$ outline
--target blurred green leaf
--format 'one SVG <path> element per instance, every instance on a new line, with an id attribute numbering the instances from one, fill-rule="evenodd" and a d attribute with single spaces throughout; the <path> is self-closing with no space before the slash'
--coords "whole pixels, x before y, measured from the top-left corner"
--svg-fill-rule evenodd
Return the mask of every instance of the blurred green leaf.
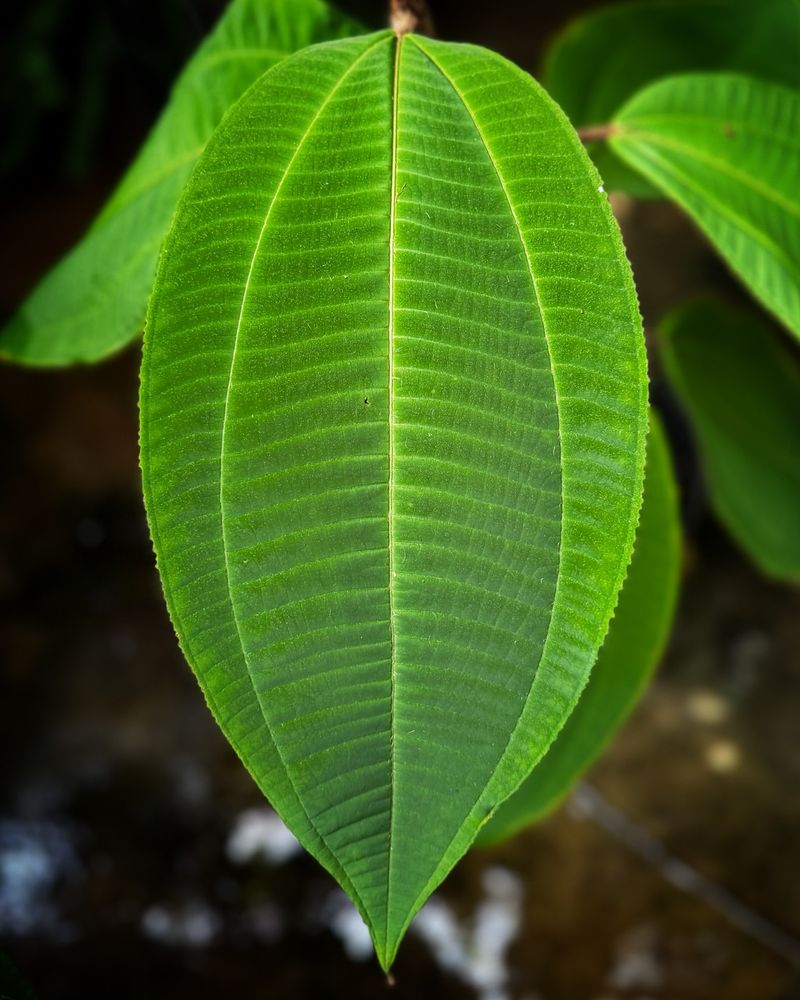
<path id="1" fill-rule="evenodd" d="M 264 76 L 224 119 L 189 182 L 161 259 L 147 323 L 142 370 L 141 427 L 143 485 L 162 578 L 177 633 L 220 724 L 287 825 L 351 895 L 371 929 L 379 958 L 388 966 L 414 913 L 470 845 L 486 815 L 518 785 L 571 711 L 602 642 L 630 554 L 641 493 L 647 419 L 644 345 L 629 265 L 597 174 L 562 112 L 527 74 L 486 49 L 385 32 L 303 50 Z"/>
<path id="2" fill-rule="evenodd" d="M 548 751 L 519 789 L 496 810 L 475 841 L 479 845 L 494 843 L 527 826 L 557 806 L 584 770 L 594 762 L 638 701 L 664 649 L 674 615 L 680 575 L 681 537 L 677 494 L 667 442 L 656 412 L 651 411 L 643 502 L 633 557 L 610 629 L 579 703 Z"/>
<path id="3" fill-rule="evenodd" d="M 667 374 L 693 420 L 713 507 L 736 540 L 766 574 L 780 578 L 800 581 L 800 370 L 768 325 L 757 316 L 712 302 L 696 302 L 676 310 L 662 323 L 663 357 Z"/>
<path id="4" fill-rule="evenodd" d="M 731 71 L 790 86 L 800 86 L 800 2 L 794 0 L 658 0 L 652 2 L 619 4 L 591 12 L 571 23 L 556 39 L 548 51 L 544 67 L 544 84 L 576 126 L 608 123 L 624 102 L 638 90 L 660 78 L 692 71 Z M 652 196 L 660 193 L 629 168 L 624 165 L 604 143 L 592 147 L 592 153 L 608 190 L 623 190 L 635 195 Z"/>
<path id="5" fill-rule="evenodd" d="M 0 334 L 0 356 L 25 364 L 51 366 L 99 360 L 128 343 L 141 330 L 156 267 L 158 251 L 183 186 L 195 162 L 224 113 L 261 74 L 289 54 L 311 43 L 358 33 L 359 27 L 319 0 L 234 0 L 217 26 L 186 67 L 175 86 L 168 105 L 126 175 L 82 241 L 43 279 Z"/>
<path id="6" fill-rule="evenodd" d="M 677 76 L 654 84 L 637 94 L 615 117 L 620 130 L 609 142 L 619 155 L 689 213 L 753 294 L 800 337 L 800 93 L 778 85 L 725 74 Z"/>

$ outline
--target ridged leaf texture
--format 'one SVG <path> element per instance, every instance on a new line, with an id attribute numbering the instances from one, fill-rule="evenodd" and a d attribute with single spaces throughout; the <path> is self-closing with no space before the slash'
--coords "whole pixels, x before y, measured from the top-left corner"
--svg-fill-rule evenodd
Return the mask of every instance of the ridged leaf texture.
<path id="1" fill-rule="evenodd" d="M 137 157 L 83 239 L 42 280 L 0 334 L 0 356 L 28 365 L 55 366 L 97 361 L 127 344 L 141 332 L 156 270 L 158 252 L 183 187 L 197 159 L 225 112 L 265 70 L 305 45 L 358 33 L 358 26 L 318 0 L 233 0 L 219 24 L 188 64 L 175 85 L 168 104 Z"/>
<path id="2" fill-rule="evenodd" d="M 800 337 L 800 97 L 800 92 L 732 74 L 675 76 L 654 84 L 635 96 L 616 117 L 620 132 L 610 140 L 614 150 L 665 194 L 676 201 L 694 219 L 735 272 L 762 303 Z"/>
<path id="3" fill-rule="evenodd" d="M 712 505 L 733 536 L 763 571 L 777 578 L 800 581 L 800 369 L 795 358 L 786 349 L 769 325 L 760 317 L 710 301 L 698 301 L 675 311 L 664 321 L 661 332 L 665 370 L 693 422 Z"/>
<path id="4" fill-rule="evenodd" d="M 528 773 L 573 707 L 601 644 L 629 558 L 640 497 L 647 418 L 645 360 L 637 305 L 619 234 L 593 167 L 563 115 L 529 76 L 487 50 L 386 33 L 310 48 L 270 70 L 225 119 L 193 173 L 163 255 L 148 320 L 142 376 L 142 466 L 147 505 L 165 591 L 180 640 L 222 728 L 286 823 L 349 893 L 371 930 L 378 957 L 387 968 L 414 913 L 472 842 L 481 824 Z"/>
<path id="5" fill-rule="evenodd" d="M 594 762 L 636 705 L 663 653 L 672 624 L 680 581 L 681 537 L 678 497 L 667 441 L 657 415 L 651 411 L 643 501 L 632 559 L 609 630 L 582 697 L 549 750 L 516 792 L 502 804 L 479 833 L 477 844 L 496 843 L 539 819 L 560 803 L 583 772 Z"/>
<path id="6" fill-rule="evenodd" d="M 577 127 L 609 122 L 627 100 L 647 85 L 664 77 L 690 72 L 724 71 L 738 73 L 797 88 L 800 84 L 800 3 L 796 0 L 649 0 L 642 2 L 615 3 L 578 18 L 557 36 L 547 53 L 543 74 L 544 85 Z M 636 195 L 655 196 L 660 192 L 628 167 L 604 143 L 594 145 L 591 152 L 609 190 L 621 189 Z"/>

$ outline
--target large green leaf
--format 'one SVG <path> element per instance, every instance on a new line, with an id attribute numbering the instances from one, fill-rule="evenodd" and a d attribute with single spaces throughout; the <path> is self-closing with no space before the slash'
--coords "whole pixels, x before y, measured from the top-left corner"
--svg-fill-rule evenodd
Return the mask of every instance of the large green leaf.
<path id="1" fill-rule="evenodd" d="M 160 246 L 187 177 L 222 115 L 266 69 L 307 44 L 354 34 L 360 29 L 319 0 L 233 0 L 217 27 L 200 48 L 178 80 L 166 108 L 133 164 L 82 241 L 43 279 L 0 334 L 0 357 L 31 365 L 55 366 L 98 360 L 129 343 L 142 329 Z"/>
<path id="2" fill-rule="evenodd" d="M 741 546 L 766 573 L 781 578 L 800 581 L 800 370 L 765 323 L 757 317 L 713 302 L 694 302 L 672 313 L 662 325 L 663 353 L 666 372 L 693 420 L 704 465 L 710 497 L 717 513 Z"/>
<path id="3" fill-rule="evenodd" d="M 800 87 L 800 2 L 794 0 L 649 0 L 645 2 L 618 4 L 593 11 L 571 23 L 556 39 L 548 52 L 544 68 L 544 84 L 577 127 L 610 122 L 623 103 L 644 86 L 664 77 L 692 71 L 733 71 L 793 87 Z M 635 194 L 658 194 L 635 172 L 624 166 L 605 144 L 594 146 L 592 152 L 608 189 L 622 189 Z"/>
<path id="4" fill-rule="evenodd" d="M 192 175 L 163 254 L 146 333 L 142 380 L 142 463 L 146 500 L 167 599 L 181 642 L 222 728 L 287 824 L 350 894 L 370 927 L 380 961 L 388 967 L 413 914 L 471 843 L 481 823 L 530 771 L 572 709 L 602 641 L 628 560 L 640 497 L 647 414 L 643 341 L 632 282 L 616 227 L 597 175 L 565 117 L 529 76 L 486 50 L 381 33 L 300 52 L 266 74 L 227 117 Z"/>
<path id="5" fill-rule="evenodd" d="M 618 154 L 687 211 L 751 291 L 794 332 L 800 335 L 800 92 L 738 76 L 715 74 L 675 77 L 656 83 L 635 96 L 616 117 L 619 131 L 610 142 Z"/>
<path id="6" fill-rule="evenodd" d="M 681 538 L 677 492 L 667 443 L 657 415 L 651 412 L 644 494 L 633 557 L 608 634 L 581 699 L 548 752 L 516 792 L 502 804 L 480 832 L 477 844 L 490 844 L 503 839 L 540 818 L 560 802 L 584 770 L 597 758 L 639 699 L 663 652 L 674 614 L 680 576 Z"/>

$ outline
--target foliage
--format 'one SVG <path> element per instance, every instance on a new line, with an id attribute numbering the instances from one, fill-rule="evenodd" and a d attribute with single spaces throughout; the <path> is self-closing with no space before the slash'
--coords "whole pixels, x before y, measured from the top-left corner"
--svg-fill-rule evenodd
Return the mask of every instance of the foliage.
<path id="1" fill-rule="evenodd" d="M 673 77 L 654 84 L 637 94 L 615 117 L 619 129 L 610 144 L 622 158 L 683 207 L 702 228 L 725 259 L 759 299 L 800 337 L 800 92 L 738 76 L 717 74 Z"/>
<path id="2" fill-rule="evenodd" d="M 713 302 L 694 302 L 673 312 L 662 325 L 663 357 L 671 381 L 692 418 L 701 451 L 712 502 L 721 519 L 752 558 L 768 575 L 800 582 L 800 372 L 796 361 L 779 343 L 772 329 L 757 317 Z"/>
<path id="3" fill-rule="evenodd" d="M 592 11 L 571 23 L 556 39 L 549 50 L 543 70 L 544 85 L 577 127 L 609 122 L 628 99 L 649 84 L 671 75 L 724 70 L 794 87 L 800 85 L 800 5 L 794 0 L 649 0 L 616 4 Z M 592 154 L 609 190 L 624 190 L 635 195 L 653 197 L 661 192 L 625 165 L 605 143 L 592 146 Z"/>
<path id="4" fill-rule="evenodd" d="M 99 360 L 130 342 L 141 331 L 156 268 L 158 252 L 182 189 L 198 157 L 225 112 L 262 73 L 290 53 L 322 39 L 353 34 L 359 28 L 317 0 L 234 0 L 214 31 L 202 45 L 176 83 L 168 105 L 138 155 L 85 237 L 38 285 L 0 335 L 0 356 L 30 365 L 55 366 Z"/>
<path id="5" fill-rule="evenodd" d="M 646 491 L 633 561 L 624 587 L 641 501 L 647 416 L 644 344 L 633 283 L 602 181 L 554 96 L 576 124 L 596 124 L 592 153 L 610 183 L 639 194 L 663 193 L 691 216 L 759 302 L 800 334 L 800 132 L 797 0 L 701 0 L 629 4 L 586 17 L 558 39 L 545 67 L 550 96 L 522 71 L 484 49 L 387 31 L 359 37 L 357 25 L 317 0 L 236 0 L 185 70 L 149 140 L 83 241 L 43 280 L 0 336 L 0 354 L 26 364 L 59 365 L 102 358 L 137 335 L 149 299 L 141 384 L 141 455 L 145 499 L 166 598 L 180 642 L 223 732 L 290 828 L 349 893 L 371 930 L 379 960 L 388 968 L 413 915 L 474 840 L 494 841 L 552 808 L 600 751 L 635 703 L 665 644 L 680 575 L 677 504 L 666 440 L 653 417 Z M 798 580 L 799 399 L 796 364 L 756 318 L 707 302 L 681 308 L 664 323 L 663 363 L 696 429 L 714 507 L 742 545 L 769 574 Z"/>

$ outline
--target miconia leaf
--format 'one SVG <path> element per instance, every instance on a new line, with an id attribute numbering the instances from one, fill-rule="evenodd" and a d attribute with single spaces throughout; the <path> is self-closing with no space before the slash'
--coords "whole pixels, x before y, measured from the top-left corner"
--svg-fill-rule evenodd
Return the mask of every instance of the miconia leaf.
<path id="1" fill-rule="evenodd" d="M 28 365 L 55 366 L 99 360 L 127 344 L 142 330 L 148 299 L 155 275 L 158 252 L 183 187 L 197 159 L 224 113 L 264 71 L 291 53 L 313 43 L 355 34 L 360 28 L 318 0 L 233 0 L 220 22 L 188 64 L 175 85 L 168 104 L 137 157 L 83 239 L 42 280 L 0 334 L 0 356 Z"/>
<path id="2" fill-rule="evenodd" d="M 773 330 L 759 317 L 714 302 L 698 301 L 674 311 L 662 325 L 663 358 L 667 375 L 687 409 L 696 432 L 711 501 L 720 518 L 737 541 L 763 571 L 777 578 L 800 581 L 800 370 L 795 359 L 781 346 Z"/>
<path id="3" fill-rule="evenodd" d="M 726 71 L 740 73 L 793 87 L 800 87 L 800 4 L 795 0 L 650 0 L 604 6 L 573 21 L 556 39 L 548 51 L 543 74 L 544 85 L 576 127 L 609 123 L 624 102 L 645 86 L 664 77 L 687 72 Z M 605 143 L 593 145 L 592 153 L 608 190 L 621 189 L 635 195 L 653 196 L 660 193 L 629 168 L 625 167 Z"/>
<path id="4" fill-rule="evenodd" d="M 610 140 L 613 150 L 689 213 L 753 294 L 799 336 L 800 331 L 800 92 L 742 77 L 724 74 L 677 76 L 654 84 L 637 95 L 617 115 L 618 133 Z"/>
<path id="5" fill-rule="evenodd" d="M 629 268 L 599 179 L 565 118 L 530 77 L 487 50 L 384 33 L 306 49 L 266 74 L 227 117 L 192 175 L 163 254 L 147 327 L 142 379 L 142 461 L 146 501 L 167 598 L 180 640 L 222 728 L 287 824 L 346 889 L 369 925 L 379 958 L 387 968 L 414 913 L 468 847 L 484 819 L 526 776 L 572 708 L 596 657 L 627 565 L 640 498 L 647 415 L 643 340 Z"/>
<path id="6" fill-rule="evenodd" d="M 594 762 L 639 700 L 663 652 L 673 620 L 680 579 L 681 537 L 678 498 L 667 441 L 656 413 L 651 411 L 644 492 L 633 556 L 608 633 L 581 698 L 554 743 L 516 792 L 500 806 L 480 832 L 477 844 L 496 843 L 528 825 L 558 805 L 584 770 Z"/>

